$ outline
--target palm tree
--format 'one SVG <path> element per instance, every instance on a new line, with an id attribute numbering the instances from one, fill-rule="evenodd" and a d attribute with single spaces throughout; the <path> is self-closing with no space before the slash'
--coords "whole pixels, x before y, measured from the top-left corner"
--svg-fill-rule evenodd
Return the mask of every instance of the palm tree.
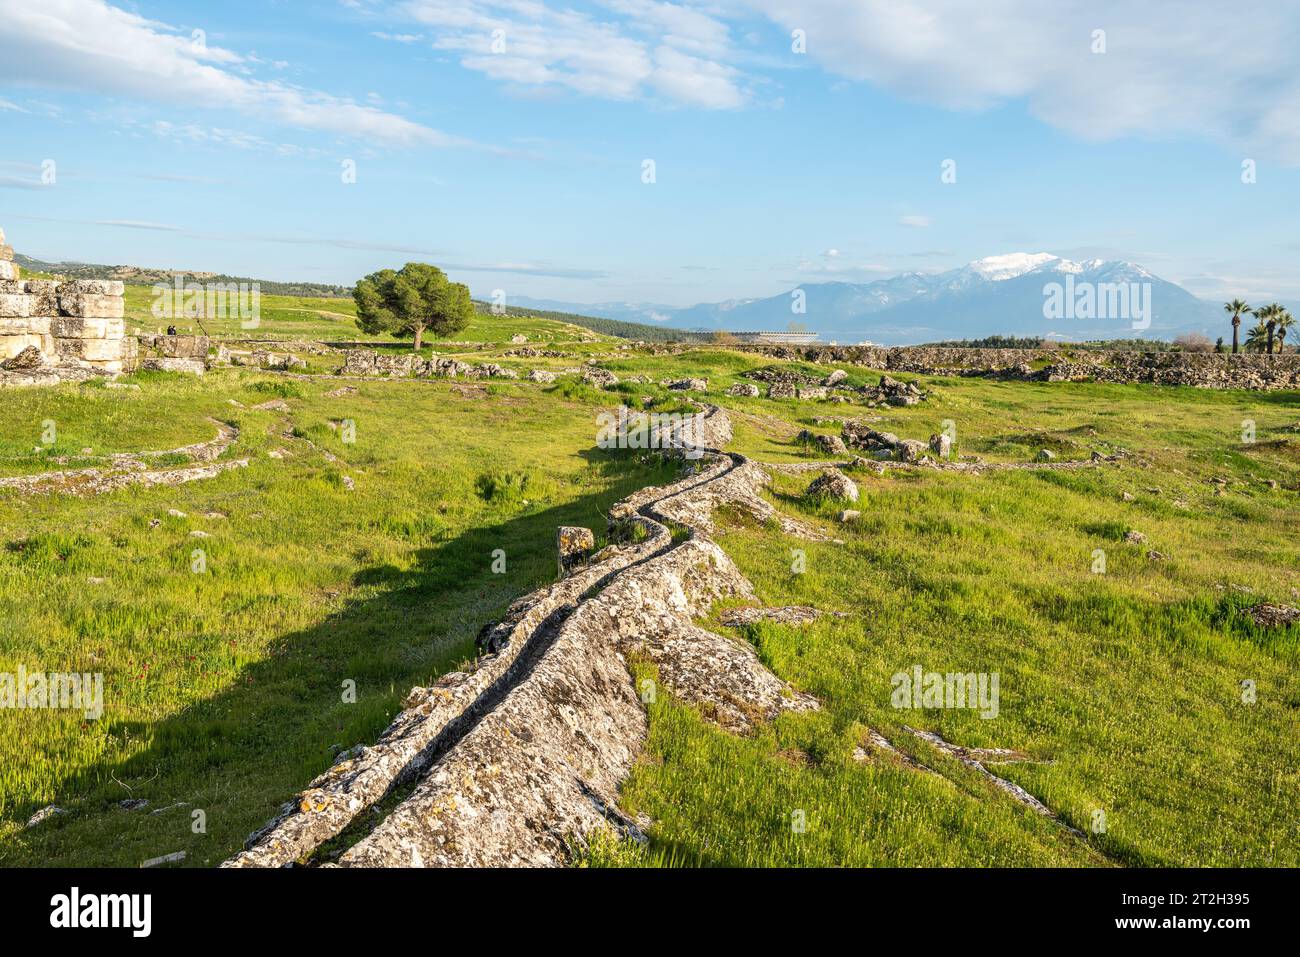
<path id="1" fill-rule="evenodd" d="M 1251 312 L 1247 303 L 1237 297 L 1232 300 L 1224 304 L 1224 310 L 1230 314 L 1233 334 L 1232 354 L 1238 354 L 1238 335 L 1242 314 Z"/>
<path id="2" fill-rule="evenodd" d="M 1278 353 L 1284 352 L 1284 345 L 1288 330 L 1295 325 L 1295 318 L 1285 309 L 1281 309 L 1275 319 L 1278 342 Z"/>
<path id="3" fill-rule="evenodd" d="M 1267 353 L 1272 356 L 1274 349 L 1274 341 L 1277 318 L 1284 310 L 1280 304 L 1275 302 L 1259 308 L 1254 311 L 1256 318 L 1265 325 L 1267 332 Z"/>
<path id="4" fill-rule="evenodd" d="M 1262 320 L 1249 330 L 1245 345 L 1246 351 L 1251 352 L 1264 352 L 1265 348 L 1271 345 L 1271 331 Z"/>

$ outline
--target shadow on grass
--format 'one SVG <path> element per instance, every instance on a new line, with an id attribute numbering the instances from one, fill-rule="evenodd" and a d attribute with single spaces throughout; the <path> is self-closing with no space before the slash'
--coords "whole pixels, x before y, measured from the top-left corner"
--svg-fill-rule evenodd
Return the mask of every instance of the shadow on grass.
<path id="1" fill-rule="evenodd" d="M 269 648 L 268 658 L 240 669 L 228 689 L 157 722 L 115 721 L 105 731 L 119 743 L 148 736 L 149 747 L 118 765 L 96 765 L 65 779 L 54 803 L 68 810 L 8 844 L 0 859 L 6 866 L 137 866 L 146 859 L 185 850 L 187 866 L 214 866 L 240 849 L 245 839 L 332 762 L 337 750 L 373 742 L 388 724 L 411 686 L 426 684 L 474 656 L 474 637 L 486 622 L 500 617 L 512 600 L 555 579 L 554 533 L 557 525 L 582 525 L 603 533 L 608 506 L 639 488 L 669 480 L 671 473 L 663 464 L 638 462 L 633 455 L 593 455 L 616 480 L 607 491 L 553 508 L 513 515 L 418 550 L 412 569 L 383 565 L 359 570 L 352 584 L 383 589 L 379 595 L 355 600 L 311 628 L 285 634 Z M 124 798 L 147 798 L 149 807 L 131 812 L 117 806 Z M 495 549 L 505 551 L 505 572 L 492 572 Z M 355 703 L 344 701 L 348 681 L 355 682 Z M 195 811 L 202 811 L 204 831 L 195 834 Z M 15 808 L 20 821 L 36 808 Z"/>

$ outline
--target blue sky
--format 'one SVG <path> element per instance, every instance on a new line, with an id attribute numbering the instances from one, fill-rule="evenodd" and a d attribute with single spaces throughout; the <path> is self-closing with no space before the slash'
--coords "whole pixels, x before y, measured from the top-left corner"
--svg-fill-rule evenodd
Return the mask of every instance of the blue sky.
<path id="1" fill-rule="evenodd" d="M 1091 3 L 988 0 L 977 19 L 958 0 L 719 0 L 715 2 L 484 0 L 205 3 L 0 0 L 0 224 L 17 250 L 32 256 L 216 271 L 267 278 L 349 283 L 369 271 L 415 259 L 438 263 L 475 292 L 587 301 L 628 300 L 674 305 L 777 293 L 800 283 L 946 269 L 983 256 L 1023 250 L 1132 260 L 1204 297 L 1300 298 L 1300 68 L 1300 11 L 1271 3 Z M 941 163 L 956 160 L 956 183 L 941 183 Z M 1256 183 L 1242 183 L 1242 161 L 1255 161 Z M 643 183 L 644 160 L 655 161 L 655 183 Z M 344 183 L 343 163 L 355 162 L 356 182 Z M 50 159 L 55 181 L 41 182 Z"/>

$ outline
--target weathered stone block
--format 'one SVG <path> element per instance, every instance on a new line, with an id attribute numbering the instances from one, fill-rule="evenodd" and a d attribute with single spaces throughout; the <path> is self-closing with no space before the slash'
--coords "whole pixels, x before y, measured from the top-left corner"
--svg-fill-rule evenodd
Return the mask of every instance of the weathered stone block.
<path id="1" fill-rule="evenodd" d="M 12 246 L 6 245 L 0 242 L 0 261 L 12 261 L 14 258 L 14 251 Z"/>
<path id="2" fill-rule="evenodd" d="M 123 360 L 83 360 L 79 364 L 87 369 L 106 374 L 113 374 L 127 371 L 127 363 Z"/>
<path id="3" fill-rule="evenodd" d="M 199 375 L 204 375 L 207 366 L 203 360 L 192 358 L 149 357 L 140 361 L 139 368 L 146 370 L 181 372 Z"/>
<path id="4" fill-rule="evenodd" d="M 57 297 L 59 312 L 67 316 L 87 318 L 124 318 L 124 299 L 118 296 L 91 294 L 66 294 L 61 284 Z"/>
<path id="5" fill-rule="evenodd" d="M 42 316 L 34 317 L 0 317 L 0 336 L 21 335 L 49 335 L 51 318 Z"/>
<path id="6" fill-rule="evenodd" d="M 124 295 L 124 283 L 119 281 L 88 279 L 63 281 L 57 284 L 60 295 L 86 295 L 120 297 Z"/>
<path id="7" fill-rule="evenodd" d="M 55 354 L 54 341 L 49 335 L 25 334 L 16 335 L 0 335 L 0 359 L 8 359 L 17 355 L 29 346 L 37 348 L 48 356 Z"/>
<path id="8" fill-rule="evenodd" d="M 7 261 L 0 261 L 0 281 L 12 280 L 16 280 L 20 278 L 20 270 L 14 263 Z"/>
<path id="9" fill-rule="evenodd" d="M 125 324 L 123 319 L 117 319 L 97 317 L 93 318 L 81 318 L 60 316 L 49 319 L 49 333 L 58 338 L 85 339 L 121 339 L 125 334 Z"/>
<path id="10" fill-rule="evenodd" d="M 13 318 L 25 318 L 31 316 L 35 305 L 34 298 L 23 292 L 16 293 L 0 292 L 0 319 Z M 7 285 L 19 285 L 14 282 Z"/>
<path id="11" fill-rule="evenodd" d="M 98 339 L 54 338 L 55 354 L 59 356 L 88 360 L 111 360 L 120 361 L 126 356 L 123 339 Z"/>
<path id="12" fill-rule="evenodd" d="M 24 292 L 33 298 L 35 304 L 31 315 L 52 316 L 57 314 L 57 293 L 58 283 L 51 280 L 27 280 L 21 282 Z"/>

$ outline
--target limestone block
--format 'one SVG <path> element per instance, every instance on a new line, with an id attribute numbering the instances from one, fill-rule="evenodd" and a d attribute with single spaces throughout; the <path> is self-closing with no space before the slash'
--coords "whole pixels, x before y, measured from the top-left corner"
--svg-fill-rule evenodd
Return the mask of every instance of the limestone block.
<path id="1" fill-rule="evenodd" d="M 126 355 L 123 339 L 93 339 L 53 338 L 55 354 L 61 357 L 73 358 L 96 361 L 111 360 L 121 361 Z"/>
<path id="2" fill-rule="evenodd" d="M 121 297 L 124 293 L 124 284 L 120 281 L 86 279 L 65 281 L 58 284 L 59 295 L 87 295 Z"/>
<path id="3" fill-rule="evenodd" d="M 11 246 L 3 244 L 3 241 L 0 241 L 0 261 L 13 261 L 14 257 L 14 252 Z"/>
<path id="4" fill-rule="evenodd" d="M 119 373 L 126 371 L 126 362 L 120 360 L 88 360 L 81 363 L 84 367 L 95 371 L 108 374 Z"/>
<path id="5" fill-rule="evenodd" d="M 17 335 L 0 335 L 0 360 L 12 358 L 30 346 L 37 348 L 48 356 L 55 354 L 54 340 L 48 335 L 25 334 Z"/>
<path id="6" fill-rule="evenodd" d="M 85 318 L 124 318 L 124 299 L 109 295 L 87 294 L 65 294 L 62 284 L 57 295 L 59 312 L 66 316 Z"/>
<path id="7" fill-rule="evenodd" d="M 11 280 L 18 280 L 20 273 L 19 269 L 14 263 L 7 261 L 0 261 L 0 281 Z"/>
<path id="8" fill-rule="evenodd" d="M 33 297 L 36 303 L 32 311 L 32 315 L 49 316 L 57 315 L 57 289 L 59 284 L 52 280 L 27 280 L 21 282 L 23 292 Z"/>
<path id="9" fill-rule="evenodd" d="M 16 293 L 0 292 L 0 319 L 11 318 L 25 318 L 31 315 L 36 304 L 34 298 L 23 292 Z M 15 283 L 10 283 L 6 285 L 18 285 Z"/>
<path id="10" fill-rule="evenodd" d="M 8 317 L 0 315 L 0 336 L 13 335 L 33 335 L 44 336 L 50 334 L 51 317 L 46 316 Z"/>
<path id="11" fill-rule="evenodd" d="M 51 319 L 49 332 L 57 338 L 84 339 L 121 339 L 125 334 L 125 324 L 122 318 L 81 318 L 60 316 Z"/>
<path id="12" fill-rule="evenodd" d="M 199 375 L 203 375 L 207 369 L 204 360 L 193 358 L 184 358 L 150 357 L 142 360 L 138 366 L 143 370 L 182 372 Z"/>

